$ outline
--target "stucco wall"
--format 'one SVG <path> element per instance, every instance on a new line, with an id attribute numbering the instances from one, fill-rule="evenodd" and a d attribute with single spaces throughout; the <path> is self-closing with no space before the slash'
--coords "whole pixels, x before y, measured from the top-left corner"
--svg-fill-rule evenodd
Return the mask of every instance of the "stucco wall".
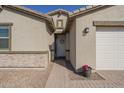
<path id="1" fill-rule="evenodd" d="M 54 44 L 55 43 L 54 36 L 54 32 L 53 34 L 47 26 L 47 36 L 48 44 L 49 50 L 48 48 L 49 54 L 49 62 L 54 60 L 54 51 L 55 53 Z"/>
<path id="2" fill-rule="evenodd" d="M 48 61 L 49 63 L 51 58 L 49 46 L 53 41 L 53 39 L 50 39 L 54 36 L 52 35 L 51 35 L 49 30 L 44 19 L 39 19 L 35 17 L 27 15 L 17 11 L 8 9 L 3 9 L 1 13 L 0 11 L 0 23 L 13 23 L 13 25 L 11 27 L 11 53 L 12 51 L 17 52 L 22 51 L 26 52 L 27 50 L 27 54 L 20 54 L 16 53 L 12 54 L 7 53 L 5 54 L 0 54 L 0 67 L 47 67 Z M 35 52 L 39 51 L 41 52 L 48 51 L 48 53 L 47 54 L 41 53 L 43 54 L 33 54 L 34 50 Z M 28 55 L 28 51 L 33 53 L 29 53 Z"/>
<path id="3" fill-rule="evenodd" d="M 47 35 L 46 24 L 44 20 L 34 18 L 31 16 L 24 14 L 21 13 L 16 11 L 6 10 L 4 9 L 0 14 L 0 23 L 13 23 L 13 26 L 11 28 L 11 38 L 12 36 L 11 43 L 11 50 L 14 51 L 47 51 L 48 49 L 48 44 Z"/>
<path id="4" fill-rule="evenodd" d="M 85 15 L 80 16 L 76 18 L 76 69 L 80 68 L 83 64 L 88 64 L 94 68 L 95 68 L 96 64 L 96 36 L 95 38 L 96 32 L 96 28 L 97 27 L 93 26 L 93 21 L 124 21 L 124 6 L 111 6 L 113 7 L 105 8 L 95 12 L 89 13 Z M 84 35 L 83 36 L 82 31 L 87 27 L 89 27 L 90 31 L 88 34 Z"/>
<path id="5" fill-rule="evenodd" d="M 71 27 L 69 33 L 70 31 L 70 61 L 75 69 L 76 67 L 76 21 L 74 21 Z"/>
<path id="6" fill-rule="evenodd" d="M 58 19 L 62 19 L 63 21 L 63 29 L 56 29 L 55 33 L 61 33 L 62 30 L 63 32 L 63 30 L 66 26 L 67 19 L 67 15 L 62 14 L 60 15 L 57 14 L 52 16 L 55 26 L 56 28 L 57 26 L 57 21 Z"/>

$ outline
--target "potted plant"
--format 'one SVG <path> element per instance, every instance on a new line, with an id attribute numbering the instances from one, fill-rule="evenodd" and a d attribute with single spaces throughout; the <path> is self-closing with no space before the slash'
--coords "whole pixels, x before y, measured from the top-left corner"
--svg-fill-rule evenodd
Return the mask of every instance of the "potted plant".
<path id="1" fill-rule="evenodd" d="M 84 65 L 82 66 L 83 76 L 87 77 L 91 77 L 90 76 L 92 72 L 92 68 L 88 65 Z"/>

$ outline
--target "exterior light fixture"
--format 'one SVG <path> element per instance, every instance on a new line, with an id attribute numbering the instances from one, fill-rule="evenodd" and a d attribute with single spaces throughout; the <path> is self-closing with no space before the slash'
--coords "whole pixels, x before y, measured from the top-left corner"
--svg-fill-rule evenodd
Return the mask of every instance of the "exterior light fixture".
<path id="1" fill-rule="evenodd" d="M 86 27 L 84 31 L 85 33 L 89 33 L 90 32 L 89 27 Z"/>

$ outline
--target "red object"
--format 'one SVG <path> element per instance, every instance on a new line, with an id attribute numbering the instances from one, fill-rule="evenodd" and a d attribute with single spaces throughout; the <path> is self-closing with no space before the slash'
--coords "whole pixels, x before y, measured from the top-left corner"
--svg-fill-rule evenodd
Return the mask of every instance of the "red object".
<path id="1" fill-rule="evenodd" d="M 82 69 L 85 71 L 89 70 L 89 66 L 88 65 L 84 65 L 83 64 Z"/>

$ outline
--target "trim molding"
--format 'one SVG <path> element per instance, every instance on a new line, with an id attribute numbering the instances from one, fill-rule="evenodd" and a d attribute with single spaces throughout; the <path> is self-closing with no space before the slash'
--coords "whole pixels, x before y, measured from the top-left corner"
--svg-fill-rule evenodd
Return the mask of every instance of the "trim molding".
<path id="1" fill-rule="evenodd" d="M 14 24 L 12 23 L 0 23 L 0 26 L 12 26 Z"/>
<path id="2" fill-rule="evenodd" d="M 85 8 L 85 9 L 78 12 L 74 13 L 71 15 L 69 16 L 72 18 L 79 16 L 79 15 L 84 14 L 95 11 L 96 10 L 102 9 L 108 7 L 115 6 L 113 5 L 97 5 L 93 6 L 90 6 Z"/>
<path id="3" fill-rule="evenodd" d="M 67 11 L 63 9 L 58 9 L 51 12 L 46 13 L 51 16 L 57 14 L 64 14 L 68 16 L 69 15 L 69 11 Z"/>
<path id="4" fill-rule="evenodd" d="M 5 7 L 11 9 L 17 10 L 17 11 L 31 15 L 36 16 L 34 17 L 42 18 L 48 21 L 51 21 L 51 17 L 48 15 L 43 14 L 39 12 L 35 11 L 25 7 L 17 5 L 2 5 L 3 9 Z"/>
<path id="5" fill-rule="evenodd" d="M 63 23 L 63 19 L 57 19 L 56 22 L 56 29 L 63 29 L 64 28 Z M 59 22 L 61 22 L 61 27 L 59 27 Z"/>
<path id="6" fill-rule="evenodd" d="M 54 32 L 55 28 L 53 21 L 51 16 L 44 14 L 41 13 L 30 9 L 22 6 L 16 5 L 2 5 L 3 10 L 5 8 L 15 10 L 19 12 L 33 16 L 37 18 L 43 19 L 47 22 L 49 27 L 50 27 L 51 30 L 50 31 Z"/>
<path id="7" fill-rule="evenodd" d="M 48 51 L 0 51 L 0 54 L 48 54 L 50 52 Z"/>
<path id="8" fill-rule="evenodd" d="M 124 21 L 94 21 L 93 24 L 95 26 L 117 26 L 115 27 L 119 26 L 117 27 L 123 27 L 124 25 Z"/>
<path id="9" fill-rule="evenodd" d="M 11 26 L 14 24 L 12 23 L 0 23 L 0 26 L 7 26 L 8 28 L 9 33 L 8 31 L 9 36 L 8 34 L 8 41 L 9 39 L 8 43 L 8 47 L 9 48 L 5 49 L 0 48 L 0 52 L 1 50 L 4 51 L 2 50 L 7 50 L 11 51 L 11 37 L 12 39 L 11 35 L 12 37 Z"/>

